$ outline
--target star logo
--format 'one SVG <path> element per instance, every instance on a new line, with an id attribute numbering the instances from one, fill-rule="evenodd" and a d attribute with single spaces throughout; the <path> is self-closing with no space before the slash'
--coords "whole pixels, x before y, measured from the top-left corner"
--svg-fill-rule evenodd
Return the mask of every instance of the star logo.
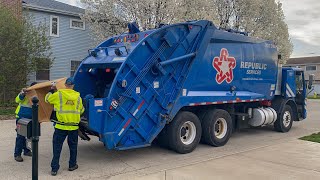
<path id="1" fill-rule="evenodd" d="M 233 80 L 233 70 L 236 66 L 236 59 L 233 57 L 229 57 L 228 49 L 222 48 L 220 52 L 220 57 L 214 57 L 213 62 L 212 60 L 212 65 L 217 72 L 216 77 L 216 82 L 219 84 L 226 80 L 227 83 L 231 83 Z"/>

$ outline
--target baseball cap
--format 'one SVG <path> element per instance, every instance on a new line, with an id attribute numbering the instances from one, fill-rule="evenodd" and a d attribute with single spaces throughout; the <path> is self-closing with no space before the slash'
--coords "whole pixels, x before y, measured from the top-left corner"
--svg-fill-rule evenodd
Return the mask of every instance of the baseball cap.
<path id="1" fill-rule="evenodd" d="M 74 85 L 74 81 L 73 77 L 69 77 L 68 79 L 67 77 L 65 84 L 68 85 Z"/>

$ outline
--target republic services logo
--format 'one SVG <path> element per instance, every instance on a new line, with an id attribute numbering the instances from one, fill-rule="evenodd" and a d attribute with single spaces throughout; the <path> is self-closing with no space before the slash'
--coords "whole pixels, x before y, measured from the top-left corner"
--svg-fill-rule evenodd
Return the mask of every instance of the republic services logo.
<path id="1" fill-rule="evenodd" d="M 214 57 L 213 62 L 212 60 L 212 65 L 217 72 L 216 77 L 216 82 L 219 84 L 226 80 L 227 83 L 231 83 L 232 82 L 234 77 L 233 72 L 233 70 L 236 66 L 236 59 L 233 57 L 229 56 L 228 50 L 224 48 L 222 48 L 220 52 L 220 57 Z"/>

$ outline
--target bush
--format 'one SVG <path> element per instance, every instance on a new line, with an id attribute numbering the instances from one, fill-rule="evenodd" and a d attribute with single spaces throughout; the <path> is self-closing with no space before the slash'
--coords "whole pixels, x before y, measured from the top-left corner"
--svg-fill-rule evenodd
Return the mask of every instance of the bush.
<path id="1" fill-rule="evenodd" d="M 32 25 L 31 17 L 26 14 L 22 17 L 16 16 L 10 11 L 4 7 L 0 6 L 0 78 L 0 103 L 6 106 L 12 104 L 20 89 L 26 86 L 27 78 L 28 74 L 42 68 L 44 63 L 46 66 L 49 62 L 43 62 L 43 58 L 52 63 L 50 49 L 50 42 L 46 34 L 46 27 L 40 24 L 36 26 Z"/>
<path id="2" fill-rule="evenodd" d="M 0 103 L 0 108 L 14 107 L 18 105 L 18 104 L 13 101 L 12 102 L 2 103 Z"/>

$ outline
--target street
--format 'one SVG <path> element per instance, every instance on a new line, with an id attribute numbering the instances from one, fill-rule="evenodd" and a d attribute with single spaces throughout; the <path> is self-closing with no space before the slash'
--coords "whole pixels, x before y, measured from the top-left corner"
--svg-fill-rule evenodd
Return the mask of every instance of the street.
<path id="1" fill-rule="evenodd" d="M 316 179 L 320 179 L 320 144 L 299 140 L 297 138 L 320 131 L 320 124 L 319 120 L 320 114 L 319 108 L 320 104 L 320 100 L 308 100 L 308 118 L 301 122 L 294 122 L 293 126 L 290 132 L 286 133 L 278 133 L 272 130 L 272 127 L 255 128 L 242 130 L 233 134 L 230 140 L 225 146 L 217 148 L 202 144 L 200 144 L 194 152 L 187 154 L 178 154 L 172 151 L 154 145 L 150 147 L 123 151 L 106 151 L 103 145 L 96 137 L 92 137 L 90 142 L 79 140 L 78 155 L 79 170 L 68 172 L 69 151 L 66 141 L 64 145 L 60 160 L 60 169 L 56 177 L 50 176 L 50 164 L 52 156 L 52 141 L 53 127 L 51 123 L 47 123 L 41 124 L 41 133 L 39 145 L 39 179 L 236 179 Z M 0 122 L 0 179 L 31 179 L 31 158 L 23 156 L 24 162 L 20 163 L 16 162 L 13 157 L 13 152 L 16 133 L 14 120 L 5 120 Z"/>

